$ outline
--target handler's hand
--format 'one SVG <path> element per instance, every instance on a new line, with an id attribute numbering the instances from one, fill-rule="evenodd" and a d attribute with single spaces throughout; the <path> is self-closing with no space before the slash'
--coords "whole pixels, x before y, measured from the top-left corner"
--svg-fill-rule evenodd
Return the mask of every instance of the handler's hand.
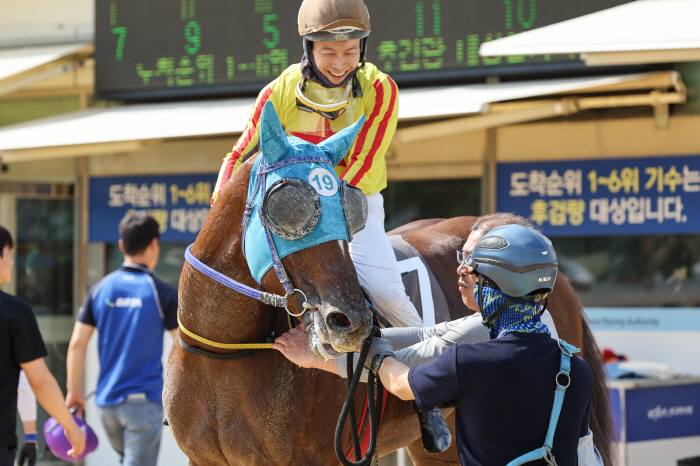
<path id="1" fill-rule="evenodd" d="M 66 407 L 70 409 L 76 407 L 76 408 L 73 412 L 80 416 L 84 416 L 85 398 L 82 392 L 68 391 L 65 402 Z"/>
<path id="2" fill-rule="evenodd" d="M 377 337 L 373 338 L 373 339 L 366 358 L 364 365 L 366 369 L 373 370 L 374 358 L 381 354 L 382 355 L 390 355 L 393 357 L 394 354 L 392 348 L 392 344 L 390 340 L 384 338 Z"/>
<path id="3" fill-rule="evenodd" d="M 309 350 L 306 335 L 303 331 L 303 326 L 300 325 L 298 328 L 295 328 L 277 338 L 271 347 L 281 352 L 287 359 L 301 367 L 308 368 L 316 368 L 319 359 Z"/>

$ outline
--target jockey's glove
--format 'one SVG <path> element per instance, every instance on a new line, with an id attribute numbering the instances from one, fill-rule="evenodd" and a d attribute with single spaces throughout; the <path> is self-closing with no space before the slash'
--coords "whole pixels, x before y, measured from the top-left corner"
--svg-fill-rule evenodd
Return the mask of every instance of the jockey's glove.
<path id="1" fill-rule="evenodd" d="M 376 374 L 379 370 L 384 358 L 388 356 L 394 357 L 391 340 L 378 337 L 373 338 L 373 339 L 365 361 L 364 366 Z"/>

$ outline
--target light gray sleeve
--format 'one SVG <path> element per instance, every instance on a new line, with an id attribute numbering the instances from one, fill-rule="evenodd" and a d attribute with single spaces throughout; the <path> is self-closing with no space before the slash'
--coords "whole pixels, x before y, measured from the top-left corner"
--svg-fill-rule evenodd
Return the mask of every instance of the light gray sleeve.
<path id="1" fill-rule="evenodd" d="M 395 327 L 382 329 L 382 337 L 390 340 L 394 350 L 400 350 L 429 339 L 434 336 L 441 336 L 449 330 L 448 323 L 444 322 L 430 327 L 409 327 L 405 328 Z"/>
<path id="2" fill-rule="evenodd" d="M 489 331 L 482 325 L 480 315 L 476 314 L 475 315 L 444 323 L 444 327 L 440 328 L 440 333 L 433 336 L 409 347 L 396 351 L 396 358 L 411 368 L 431 361 L 445 351 L 451 346 L 461 343 L 473 343 L 489 340 Z"/>
<path id="3" fill-rule="evenodd" d="M 601 456 L 599 452 L 593 443 L 593 435 L 590 428 L 586 436 L 579 438 L 577 453 L 578 451 L 578 462 L 579 466 L 604 466 Z"/>
<path id="4" fill-rule="evenodd" d="M 340 357 L 336 359 L 336 366 L 339 374 L 342 378 L 347 379 L 347 363 L 348 353 L 343 353 Z M 368 370 L 363 368 L 362 369 L 362 373 L 360 379 L 361 382 L 366 383 L 368 382 Z M 356 371 L 359 360 L 359 354 L 353 352 L 355 366 L 354 371 Z"/>
<path id="5" fill-rule="evenodd" d="M 391 340 L 396 359 L 410 367 L 414 367 L 429 362 L 442 353 L 449 347 L 463 342 L 470 343 L 489 340 L 489 332 L 481 323 L 480 315 L 476 314 L 471 316 L 444 323 L 428 328 L 391 328 L 382 330 L 382 337 Z M 340 375 L 345 378 L 347 374 L 347 354 L 336 359 L 337 368 Z M 362 381 L 366 381 L 366 370 L 363 370 Z"/>
<path id="6" fill-rule="evenodd" d="M 474 343 L 490 340 L 489 332 L 482 324 L 481 315 L 477 313 L 470 316 L 439 324 L 426 328 L 394 328 L 382 329 L 382 337 L 390 340 L 397 359 L 411 368 L 429 362 L 441 354 L 449 347 L 461 343 Z M 542 316 L 542 320 L 548 327 L 553 338 L 557 339 L 558 335 L 551 316 L 546 309 Z M 345 354 L 336 360 L 338 371 L 342 378 L 347 378 L 347 355 Z M 363 369 L 361 381 L 367 383 L 367 370 Z M 355 361 L 359 360 L 359 355 L 355 355 Z"/>

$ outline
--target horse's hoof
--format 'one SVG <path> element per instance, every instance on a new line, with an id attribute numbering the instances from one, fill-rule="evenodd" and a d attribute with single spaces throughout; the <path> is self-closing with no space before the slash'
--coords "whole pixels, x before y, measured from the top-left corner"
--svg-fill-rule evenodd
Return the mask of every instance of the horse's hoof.
<path id="1" fill-rule="evenodd" d="M 169 423 L 167 417 L 164 417 L 162 420 L 162 425 L 165 426 L 169 426 Z"/>
<path id="2" fill-rule="evenodd" d="M 451 444 L 451 435 L 440 409 L 436 408 L 430 411 L 417 410 L 422 438 L 422 443 L 425 450 L 429 453 L 440 453 L 448 449 Z"/>

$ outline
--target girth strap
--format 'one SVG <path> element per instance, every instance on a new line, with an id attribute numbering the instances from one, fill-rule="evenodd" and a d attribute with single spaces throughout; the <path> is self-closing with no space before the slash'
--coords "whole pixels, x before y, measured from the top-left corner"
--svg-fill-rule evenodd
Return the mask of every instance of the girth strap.
<path id="1" fill-rule="evenodd" d="M 544 445 L 537 449 L 527 453 L 510 462 L 505 466 L 517 466 L 529 462 L 544 459 L 549 465 L 556 466 L 556 461 L 552 453 L 553 441 L 558 420 L 564 400 L 565 392 L 570 383 L 571 359 L 572 355 L 580 351 L 579 349 L 569 344 L 563 340 L 559 339 L 558 344 L 561 351 L 561 356 L 560 369 L 555 377 L 556 387 L 554 401 Z M 566 376 L 566 385 L 559 384 L 559 376 Z"/>

